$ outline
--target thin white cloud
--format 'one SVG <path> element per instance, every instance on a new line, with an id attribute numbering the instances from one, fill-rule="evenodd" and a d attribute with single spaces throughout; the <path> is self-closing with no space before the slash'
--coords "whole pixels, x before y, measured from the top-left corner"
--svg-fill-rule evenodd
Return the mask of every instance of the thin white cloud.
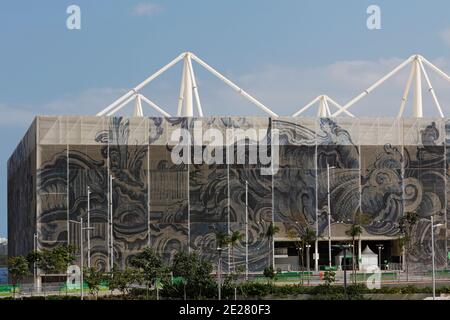
<path id="1" fill-rule="evenodd" d="M 319 94 L 326 94 L 343 105 L 375 82 L 403 61 L 403 57 L 375 60 L 354 60 L 338 61 L 327 65 L 315 66 L 270 65 L 243 75 L 224 73 L 234 82 L 281 116 L 289 116 L 305 105 Z M 84 91 L 79 93 L 61 97 L 40 105 L 8 105 L 0 102 L 0 125 L 7 126 L 28 125 L 36 114 L 51 115 L 94 115 L 122 95 L 128 89 L 118 88 L 99 88 Z M 257 107 L 249 102 L 219 80 L 215 79 L 194 64 L 203 110 L 206 116 L 224 115 L 264 115 Z M 393 117 L 397 114 L 410 69 L 406 68 L 397 75 L 362 99 L 349 110 L 357 116 L 374 116 Z M 176 114 L 179 80 L 178 74 L 169 79 L 156 80 L 149 90 L 141 92 L 171 114 Z M 431 69 L 427 68 L 429 76 L 445 114 L 450 114 L 450 95 L 449 84 L 434 73 Z M 436 109 L 430 95 L 426 89 L 426 84 L 423 79 L 423 90 L 424 108 L 430 116 L 437 116 Z M 450 66 L 450 60 L 443 58 L 432 59 L 433 63 L 448 73 Z M 412 89 L 404 115 L 411 114 Z M 132 102 L 129 107 L 118 114 L 131 114 Z M 158 114 L 145 107 L 145 115 Z M 316 113 L 312 110 L 304 115 L 312 116 Z"/>
<path id="2" fill-rule="evenodd" d="M 151 16 L 161 12 L 164 9 L 161 5 L 153 3 L 143 2 L 139 3 L 132 8 L 132 13 L 137 16 Z"/>
<path id="3" fill-rule="evenodd" d="M 450 28 L 449 28 L 442 30 L 439 34 L 440 39 L 444 42 L 443 43 L 450 47 Z"/>
<path id="4" fill-rule="evenodd" d="M 77 94 L 68 95 L 46 103 L 43 107 L 47 112 L 51 112 L 53 114 L 65 114 L 88 115 L 93 115 L 100 111 L 127 91 L 127 89 L 107 88 L 97 88 L 93 89 L 90 89 Z"/>
<path id="5" fill-rule="evenodd" d="M 6 104 L 0 102 L 0 126 L 19 126 L 23 125 L 30 124 L 35 115 L 32 110 L 30 110 L 25 106 L 16 106 L 18 105 L 13 106 Z"/>
<path id="6" fill-rule="evenodd" d="M 239 85 L 277 113 L 281 115 L 291 115 L 305 105 L 319 94 L 326 94 L 343 105 L 362 92 L 406 59 L 408 57 L 400 58 L 395 57 L 387 59 L 338 61 L 327 65 L 312 67 L 299 67 L 287 65 L 271 65 L 233 79 Z M 410 69 L 408 66 L 349 109 L 357 116 L 372 116 L 395 117 L 397 114 Z M 450 92 L 448 83 L 427 67 L 432 84 L 446 114 L 450 114 Z M 422 79 L 423 88 L 424 110 L 431 116 L 437 116 L 436 109 L 430 95 L 426 89 L 426 81 Z M 232 101 L 239 104 L 239 100 L 234 97 L 235 93 L 222 87 L 220 99 L 211 97 L 210 102 L 225 100 L 225 95 L 233 95 Z M 439 58 L 431 61 L 448 73 L 450 62 L 444 58 Z M 405 115 L 411 115 L 412 89 L 405 110 Z M 308 115 L 314 115 L 314 111 Z"/>
<path id="7" fill-rule="evenodd" d="M 342 104 L 346 102 L 379 79 L 403 60 L 396 58 L 373 61 L 368 60 L 338 61 L 328 65 L 311 67 L 307 66 L 301 67 L 282 65 L 271 65 L 246 75 L 241 76 L 237 80 L 241 86 L 251 92 L 279 114 L 288 115 L 292 114 L 320 94 L 326 94 Z M 397 89 L 402 80 L 394 79 L 389 84 L 388 91 L 392 90 L 392 82 Z"/>
<path id="8" fill-rule="evenodd" d="M 87 90 L 77 94 L 73 94 L 58 98 L 39 105 L 13 105 L 0 102 L 0 126 L 14 126 L 29 125 L 36 115 L 94 115 L 112 102 L 126 92 L 127 89 L 105 88 Z"/>

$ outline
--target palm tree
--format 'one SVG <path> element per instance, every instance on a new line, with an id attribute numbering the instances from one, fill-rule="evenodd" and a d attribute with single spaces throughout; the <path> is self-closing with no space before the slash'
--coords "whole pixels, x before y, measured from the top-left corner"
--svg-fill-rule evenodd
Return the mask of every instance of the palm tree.
<path id="1" fill-rule="evenodd" d="M 304 252 L 309 260 L 309 250 L 305 250 L 306 246 L 310 245 L 316 241 L 317 237 L 316 233 L 312 228 L 306 227 L 303 232 L 298 229 L 291 229 L 288 233 L 288 237 L 294 240 L 297 248 L 299 260 L 299 264 L 301 269 L 301 283 L 303 286 L 304 274 Z M 308 280 L 309 282 L 309 277 Z"/>
<path id="2" fill-rule="evenodd" d="M 312 229 L 308 227 L 307 226 L 304 232 L 300 237 L 303 249 L 309 245 L 312 245 L 317 240 L 317 236 L 315 231 Z M 302 251 L 306 252 L 307 258 L 307 263 L 309 266 L 309 250 L 304 250 Z M 302 275 L 302 282 L 303 280 L 303 273 Z M 308 277 L 308 284 L 309 282 L 309 275 Z"/>
<path id="3" fill-rule="evenodd" d="M 217 249 L 219 255 L 218 258 L 218 264 L 217 271 L 218 279 L 220 282 L 221 267 L 222 251 L 230 242 L 230 238 L 228 234 L 220 231 L 215 232 L 216 242 L 216 251 Z"/>
<path id="4" fill-rule="evenodd" d="M 231 246 L 232 263 L 233 265 L 234 270 L 236 269 L 234 251 L 234 247 L 243 239 L 244 235 L 237 230 L 232 232 L 230 237 L 229 238 L 229 243 Z"/>
<path id="5" fill-rule="evenodd" d="M 356 283 L 356 271 L 355 252 L 356 238 L 360 236 L 362 233 L 362 228 L 359 224 L 353 223 L 350 228 L 350 229 L 345 232 L 348 237 L 349 235 L 352 239 L 352 260 L 353 278 L 353 282 Z"/>
<path id="6" fill-rule="evenodd" d="M 272 261 L 273 263 L 273 259 L 271 259 L 271 256 L 270 251 L 271 253 L 273 239 L 275 234 L 279 232 L 279 227 L 274 225 L 273 222 L 271 222 L 267 229 L 266 233 L 266 237 L 269 241 L 269 266 L 272 266 L 273 268 Z"/>
<path id="7" fill-rule="evenodd" d="M 418 214 L 414 212 L 406 212 L 404 216 L 399 219 L 398 227 L 401 235 L 400 241 L 400 245 L 405 253 L 405 268 L 407 281 L 409 280 L 408 263 L 408 255 L 414 253 L 414 248 L 411 244 L 412 240 L 412 235 L 414 228 L 415 224 L 418 222 L 419 218 Z"/>
<path id="8" fill-rule="evenodd" d="M 305 247 L 307 245 L 312 245 L 317 240 L 317 236 L 315 231 L 312 229 L 308 227 L 305 230 L 305 231 L 301 237 L 301 240 Z"/>
<path id="9" fill-rule="evenodd" d="M 300 231 L 298 229 L 295 228 L 291 229 L 287 232 L 288 237 L 294 241 L 297 250 L 300 270 L 300 279 L 302 285 L 303 283 L 303 256 L 302 252 L 303 248 Z"/>
<path id="10" fill-rule="evenodd" d="M 216 241 L 216 247 L 221 249 L 226 246 L 230 243 L 230 237 L 227 233 L 219 231 L 215 233 Z"/>

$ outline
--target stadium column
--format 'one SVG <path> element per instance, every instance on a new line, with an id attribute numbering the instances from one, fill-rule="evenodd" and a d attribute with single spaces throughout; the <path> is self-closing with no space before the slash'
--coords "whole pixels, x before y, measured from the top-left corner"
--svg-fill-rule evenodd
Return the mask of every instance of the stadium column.
<path id="1" fill-rule="evenodd" d="M 151 210 L 151 201 L 150 203 L 151 195 L 150 174 L 150 144 L 148 144 L 147 147 L 147 237 L 148 237 L 147 241 L 149 248 L 151 245 L 151 218 L 150 214 Z M 148 126 L 148 117 L 147 119 L 147 128 L 146 133 L 150 134 Z M 147 138 L 148 143 L 150 143 L 150 137 Z"/>
<path id="2" fill-rule="evenodd" d="M 187 151 L 188 149 L 188 160 L 186 165 L 187 175 L 187 199 L 188 213 L 187 217 L 188 223 L 188 251 L 190 254 L 191 250 L 191 221 L 190 198 L 190 173 L 191 153 L 191 143 L 192 141 L 190 137 L 189 139 L 188 146 Z"/>
<path id="3" fill-rule="evenodd" d="M 361 259 L 362 253 L 362 247 L 361 249 L 362 241 L 360 237 L 358 240 L 358 260 L 360 263 Z"/>
<path id="4" fill-rule="evenodd" d="M 39 219 L 39 214 L 41 211 L 41 201 L 38 201 L 39 197 L 38 188 L 37 186 L 41 183 L 38 180 L 38 171 L 40 167 L 41 163 L 41 149 L 40 138 L 39 121 L 39 115 L 36 119 L 36 187 L 34 191 L 35 193 L 36 200 L 35 223 L 35 232 L 33 240 L 34 244 L 34 249 L 35 253 L 39 248 L 39 244 L 40 224 L 38 223 Z M 33 267 L 34 277 L 34 285 L 39 291 L 41 287 L 41 278 L 40 273 L 35 262 Z"/>
<path id="5" fill-rule="evenodd" d="M 316 231 L 315 250 L 314 248 L 315 254 L 314 260 L 315 262 L 315 272 L 319 272 L 319 262 L 318 241 L 319 236 L 318 217 L 318 177 L 317 146 L 317 141 L 315 144 L 315 173 L 315 210 L 316 214 L 315 219 L 316 227 Z"/>
<path id="6" fill-rule="evenodd" d="M 180 112 L 181 112 L 181 116 L 190 117 L 194 116 L 193 115 L 193 104 L 192 89 L 193 91 L 192 77 L 191 72 L 189 67 L 188 56 L 185 56 L 184 61 L 184 70 L 183 74 L 184 76 L 182 88 L 184 88 L 184 91 L 182 104 Z"/>
<path id="7" fill-rule="evenodd" d="M 108 188 L 107 195 L 107 210 L 106 231 L 106 238 L 107 260 L 107 270 L 109 273 L 112 269 L 112 266 L 110 264 L 111 259 L 110 258 L 110 224 L 110 213 L 111 205 L 110 207 L 111 198 L 110 177 L 111 173 L 110 156 L 110 146 L 112 137 L 108 134 L 107 149 L 107 190 Z"/>
<path id="8" fill-rule="evenodd" d="M 270 129 L 271 135 L 271 171 L 272 175 L 271 184 L 271 196 L 272 219 L 272 223 L 273 227 L 275 225 L 274 216 L 274 174 L 275 176 L 274 167 L 274 147 L 273 140 L 274 142 L 273 135 L 273 123 L 272 118 L 269 118 L 271 131 Z M 272 265 L 274 266 L 274 270 L 276 268 L 275 263 L 275 249 L 274 245 L 275 241 L 274 238 L 276 237 L 272 237 Z M 275 146 L 278 147 L 280 146 Z"/>
<path id="9" fill-rule="evenodd" d="M 70 211 L 69 192 L 69 185 L 70 179 L 69 170 L 70 162 L 69 164 L 70 159 L 69 154 L 69 144 L 67 136 L 67 131 L 66 134 L 66 162 L 66 217 L 67 223 L 66 221 L 67 233 L 67 244 L 69 247 L 70 243 L 70 221 L 69 223 L 70 217 Z"/>
<path id="10" fill-rule="evenodd" d="M 414 98 L 413 113 L 414 117 L 421 118 L 423 117 L 422 98 L 422 90 L 421 75 L 421 71 L 419 57 L 417 56 L 414 61 L 414 81 L 415 85 L 414 92 Z"/>

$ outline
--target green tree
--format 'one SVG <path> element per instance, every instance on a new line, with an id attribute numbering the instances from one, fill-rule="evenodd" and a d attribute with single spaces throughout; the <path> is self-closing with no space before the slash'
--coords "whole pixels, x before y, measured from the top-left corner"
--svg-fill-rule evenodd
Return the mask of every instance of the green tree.
<path id="1" fill-rule="evenodd" d="M 279 232 L 279 227 L 274 225 L 273 222 L 271 222 L 268 227 L 265 235 L 269 242 L 269 263 L 268 265 L 272 267 L 273 270 L 273 261 L 271 252 L 272 252 L 274 248 L 272 248 L 273 241 L 275 234 Z"/>
<path id="2" fill-rule="evenodd" d="M 105 278 L 104 273 L 99 269 L 94 268 L 96 267 L 92 267 L 90 268 L 84 268 L 83 275 L 84 281 L 87 285 L 89 289 L 90 294 L 96 297 L 96 300 L 98 297 L 98 293 L 100 289 L 101 282 L 106 279 Z M 80 284 L 84 286 L 84 283 Z"/>
<path id="3" fill-rule="evenodd" d="M 129 294 L 130 286 L 134 283 L 141 282 L 141 272 L 138 270 L 130 268 L 126 268 L 126 269 L 122 271 L 115 265 L 108 280 L 109 291 L 110 289 L 112 293 L 114 290 L 118 290 L 124 295 Z"/>
<path id="4" fill-rule="evenodd" d="M 216 284 L 211 274 L 213 270 L 213 267 L 211 263 L 205 260 L 201 260 L 199 256 L 196 252 L 189 253 L 183 252 L 178 252 L 175 256 L 172 265 L 172 272 L 174 277 L 182 277 L 184 280 L 184 285 L 185 297 L 189 297 L 195 299 L 207 294 L 208 291 L 214 288 L 217 288 Z"/>
<path id="5" fill-rule="evenodd" d="M 412 243 L 412 238 L 414 227 L 417 223 L 419 221 L 419 217 L 417 213 L 413 212 L 406 212 L 399 220 L 398 227 L 401 235 L 400 238 L 400 245 L 402 249 L 405 253 L 405 266 L 407 281 L 409 280 L 409 261 L 408 256 L 414 253 L 415 249 Z"/>
<path id="6" fill-rule="evenodd" d="M 355 255 L 356 239 L 358 236 L 359 238 L 362 233 L 362 228 L 359 224 L 355 223 L 354 222 L 346 232 L 345 232 L 347 236 L 350 236 L 352 240 L 352 259 L 353 281 L 356 285 L 356 266 Z"/>
<path id="7" fill-rule="evenodd" d="M 268 284 L 272 285 L 273 283 L 276 279 L 277 273 L 272 266 L 270 266 L 265 268 L 263 274 L 268 280 Z"/>
<path id="8" fill-rule="evenodd" d="M 28 262 L 26 258 L 22 256 L 18 256 L 16 257 L 12 257 L 8 259 L 8 271 L 12 281 L 13 287 L 13 297 L 15 297 L 16 287 L 16 285 L 20 283 L 21 280 L 29 274 L 29 266 Z"/>
<path id="9" fill-rule="evenodd" d="M 237 268 L 235 262 L 234 249 L 244 237 L 244 234 L 241 233 L 237 230 L 232 232 L 230 237 L 229 239 L 229 243 L 231 247 L 231 253 L 232 259 L 233 269 L 235 272 Z"/>
<path id="10" fill-rule="evenodd" d="M 168 272 L 167 268 L 164 264 L 161 258 L 155 252 L 152 248 L 146 247 L 140 252 L 130 260 L 130 265 L 137 269 L 141 272 L 142 281 L 145 283 L 147 292 L 147 298 L 148 298 L 150 287 L 156 283 L 158 277 L 163 277 L 167 276 Z"/>
<path id="11" fill-rule="evenodd" d="M 45 274 L 59 274 L 66 273 L 67 267 L 75 261 L 74 248 L 73 246 L 61 245 L 49 250 L 35 251 L 31 252 L 27 255 L 27 259 L 30 264 L 36 263 L 36 266 Z"/>
<path id="12" fill-rule="evenodd" d="M 241 275 L 245 270 L 245 267 L 243 266 L 237 266 L 229 273 L 225 276 L 223 287 L 226 288 L 230 288 L 233 290 L 237 290 L 238 282 L 239 279 Z"/>

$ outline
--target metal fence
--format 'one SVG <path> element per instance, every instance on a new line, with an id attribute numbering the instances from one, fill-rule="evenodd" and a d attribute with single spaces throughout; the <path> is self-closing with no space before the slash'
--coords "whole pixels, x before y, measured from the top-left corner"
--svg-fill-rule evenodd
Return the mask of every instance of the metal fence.
<path id="1" fill-rule="evenodd" d="M 358 271 L 354 274 L 352 270 L 346 270 L 347 283 L 352 283 L 355 278 L 357 283 L 365 284 L 369 281 L 379 281 L 381 286 L 390 285 L 405 285 L 432 286 L 432 272 L 411 272 L 407 273 L 403 271 L 387 270 L 380 271 L 379 273 Z M 56 282 L 54 283 L 44 283 L 39 288 L 30 283 L 25 283 L 16 286 L 15 294 L 13 285 L 0 285 L 0 298 L 10 297 L 14 296 L 17 299 L 33 297 L 64 296 L 81 296 L 81 287 L 67 286 L 65 282 Z M 317 272 L 311 271 L 299 272 L 295 271 L 283 272 L 278 273 L 275 283 L 281 284 L 292 283 L 290 284 L 302 283 L 312 285 L 324 284 L 324 271 Z M 436 283 L 439 285 L 450 286 L 450 270 L 438 270 L 435 274 Z M 248 274 L 248 281 L 267 282 L 267 280 L 262 274 Z M 339 285 L 344 283 L 344 271 L 335 271 L 335 283 Z M 101 286 L 99 296 L 106 295 L 110 295 L 111 291 L 105 286 Z M 89 296 L 89 289 L 86 284 L 83 287 L 85 297 Z M 238 282 L 245 282 L 245 275 L 240 275 Z"/>
<path id="2" fill-rule="evenodd" d="M 0 298 L 10 297 L 21 298 L 38 296 L 42 297 L 51 296 L 81 296 L 81 290 L 80 286 L 67 286 L 66 282 L 56 282 L 54 283 L 45 283 L 40 286 L 36 286 L 31 283 L 25 283 L 14 286 L 9 284 L 0 286 Z M 109 294 L 111 293 L 106 286 L 101 286 L 99 293 L 100 295 L 105 294 Z M 89 289 L 85 282 L 83 288 L 83 292 L 84 296 L 89 296 Z"/>

